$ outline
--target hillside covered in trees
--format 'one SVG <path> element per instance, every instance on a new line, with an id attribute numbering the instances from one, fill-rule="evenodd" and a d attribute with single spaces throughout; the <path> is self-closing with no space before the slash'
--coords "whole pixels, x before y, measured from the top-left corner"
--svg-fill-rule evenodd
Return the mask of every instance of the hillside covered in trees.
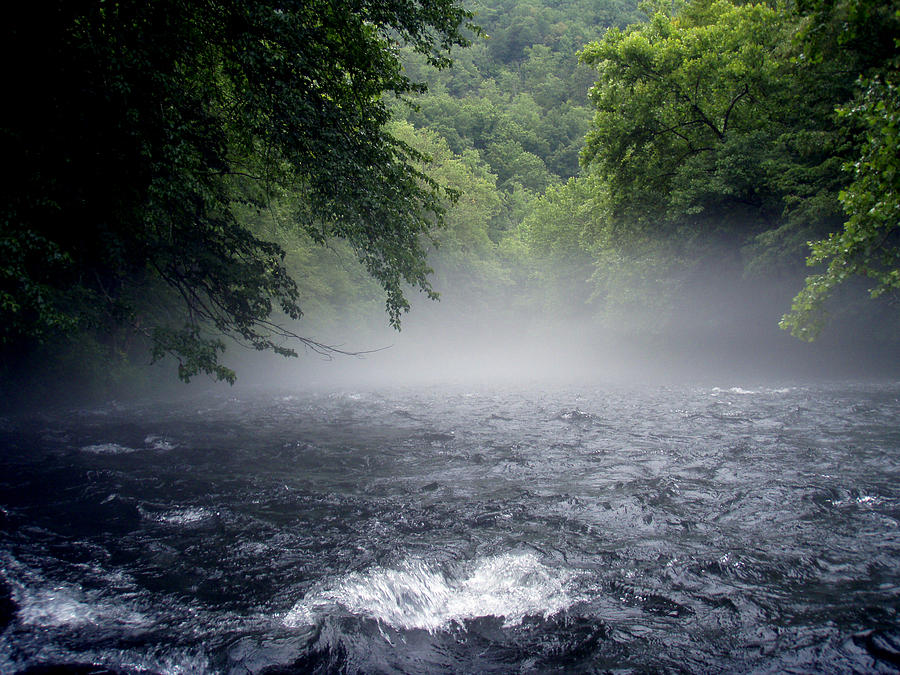
<path id="1" fill-rule="evenodd" d="M 280 353 L 367 349 L 380 324 L 402 325 L 405 311 L 504 318 L 526 332 L 557 321 L 578 321 L 580 330 L 648 344 L 728 344 L 734 349 L 816 338 L 838 351 L 851 342 L 864 351 L 896 354 L 900 273 L 898 145 L 900 5 L 872 0 L 759 4 L 714 0 L 665 3 L 488 0 L 463 7 L 447 1 L 415 3 L 212 3 L 215 10 L 176 2 L 58 5 L 6 25 L 3 48 L 36 66 L 16 73 L 0 133 L 16 177 L 4 185 L 0 275 L 0 374 L 8 391 L 26 375 L 79 378 L 99 391 L 133 381 L 151 359 L 175 368 L 185 381 L 201 373 L 233 381 L 231 341 Z"/>

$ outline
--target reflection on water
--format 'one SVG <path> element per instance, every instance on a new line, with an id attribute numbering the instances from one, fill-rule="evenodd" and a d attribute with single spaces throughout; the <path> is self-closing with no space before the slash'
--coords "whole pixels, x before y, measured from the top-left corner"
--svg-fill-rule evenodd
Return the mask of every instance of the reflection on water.
<path id="1" fill-rule="evenodd" d="M 17 672 L 48 665 L 122 672 L 578 672 L 611 670 L 717 672 L 895 672 L 900 666 L 900 427 L 900 385 L 768 386 L 730 385 L 711 388 L 614 388 L 535 390 L 424 389 L 319 393 L 264 393 L 106 408 L 3 422 L 0 476 L 0 672 Z"/>

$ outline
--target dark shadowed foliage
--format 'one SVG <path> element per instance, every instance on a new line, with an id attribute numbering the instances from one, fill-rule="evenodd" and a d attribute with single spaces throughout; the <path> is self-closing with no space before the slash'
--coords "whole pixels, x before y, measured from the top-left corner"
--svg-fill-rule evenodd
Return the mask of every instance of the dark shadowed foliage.
<path id="1" fill-rule="evenodd" d="M 383 286 L 390 322 L 396 325 L 407 306 L 402 284 L 431 294 L 425 252 L 430 230 L 441 222 L 443 190 L 411 164 L 418 153 L 386 132 L 387 99 L 420 90 L 401 70 L 397 50 L 404 44 L 423 54 L 432 66 L 447 66 L 450 47 L 465 44 L 470 14 L 448 0 L 397 2 L 144 1 L 34 3 L 3 22 L 3 62 L 19 66 L 9 69 L 0 128 L 0 148 L 12 175 L 3 183 L 0 224 L 0 347 L 5 371 L 42 344 L 58 345 L 61 335 L 93 333 L 115 354 L 150 347 L 154 359 L 175 355 L 182 380 L 203 372 L 231 381 L 235 374 L 220 362 L 224 334 L 257 349 L 291 355 L 299 341 L 316 350 L 325 348 L 278 325 L 277 317 L 299 318 L 301 311 L 296 284 L 284 268 L 284 250 L 237 218 L 236 209 L 265 210 L 274 200 L 290 204 L 290 223 L 321 243 L 335 236 L 347 240 L 370 274 Z"/>

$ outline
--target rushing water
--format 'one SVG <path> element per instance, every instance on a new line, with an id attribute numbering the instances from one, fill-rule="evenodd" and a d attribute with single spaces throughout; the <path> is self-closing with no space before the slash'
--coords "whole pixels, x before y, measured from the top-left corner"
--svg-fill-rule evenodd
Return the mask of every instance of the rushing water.
<path id="1" fill-rule="evenodd" d="M 122 406 L 0 421 L 0 672 L 47 672 L 61 665 L 80 673 L 533 672 L 897 672 L 900 661 L 900 385 L 819 385 L 777 388 L 633 387 L 491 390 L 458 388 L 320 393 L 230 393 L 219 398 Z"/>

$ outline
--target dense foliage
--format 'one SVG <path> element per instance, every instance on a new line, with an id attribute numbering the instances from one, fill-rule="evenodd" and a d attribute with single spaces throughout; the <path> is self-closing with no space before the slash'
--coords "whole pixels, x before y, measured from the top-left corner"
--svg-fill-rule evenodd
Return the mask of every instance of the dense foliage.
<path id="1" fill-rule="evenodd" d="M 781 5 L 735 3 L 725 0 L 696 0 L 684 3 L 648 5 L 649 20 L 622 31 L 613 28 L 580 55 L 600 76 L 590 95 L 596 111 L 582 159 L 600 188 L 593 195 L 601 214 L 595 226 L 594 250 L 600 265 L 596 278 L 606 299 L 634 303 L 635 294 L 674 308 L 673 290 L 678 284 L 746 275 L 798 274 L 798 260 L 808 254 L 807 241 L 818 239 L 808 264 L 828 263 L 827 271 L 811 276 L 782 325 L 801 337 L 814 337 L 822 323 L 825 301 L 837 284 L 857 274 L 876 279 L 875 296 L 896 288 L 897 261 L 893 230 L 897 223 L 895 169 L 897 162 L 894 76 L 898 11 L 875 3 L 822 3 L 796 11 Z"/>
<path id="2" fill-rule="evenodd" d="M 292 340 L 325 350 L 324 344 L 296 334 L 300 309 L 314 334 L 336 336 L 358 331 L 387 319 L 396 326 L 415 289 L 460 313 L 484 311 L 518 321 L 523 332 L 544 320 L 579 317 L 631 335 L 661 334 L 675 325 L 750 340 L 778 324 L 805 339 L 816 337 L 829 313 L 851 315 L 851 326 L 883 326 L 889 342 L 898 315 L 886 305 L 900 288 L 898 225 L 898 44 L 900 8 L 896 0 L 807 0 L 794 4 L 698 0 L 654 2 L 563 0 L 487 0 L 471 5 L 474 16 L 447 0 L 415 3 L 219 2 L 106 3 L 97 1 L 32 9 L 4 28 L 4 49 L 34 67 L 12 72 L 0 132 L 14 175 L 5 183 L 0 238 L 0 349 L 8 367 L 42 341 L 55 349 L 62 334 L 101 360 L 109 353 L 173 353 L 184 380 L 203 371 L 231 381 L 235 374 L 218 361 L 227 335 L 256 348 L 292 354 Z M 880 303 L 860 303 L 856 286 L 862 278 Z"/>
<path id="3" fill-rule="evenodd" d="M 837 61 L 858 77 L 852 99 L 841 103 L 837 110 L 841 123 L 858 130 L 854 151 L 844 169 L 853 178 L 838 196 L 848 218 L 843 227 L 814 243 L 807 263 L 812 266 L 824 266 L 824 271 L 808 277 L 802 290 L 795 298 L 790 312 L 781 324 L 799 338 L 812 339 L 822 330 L 826 315 L 826 305 L 838 286 L 855 277 L 875 282 L 869 291 L 872 297 L 887 296 L 895 302 L 900 285 L 900 119 L 900 3 L 867 0 L 830 2 L 813 0 L 804 4 L 808 16 L 799 33 L 804 56 L 819 64 Z"/>
<path id="4" fill-rule="evenodd" d="M 889 207 L 895 158 L 890 147 L 890 123 L 863 119 L 863 111 L 888 111 L 889 101 L 882 96 L 869 107 L 861 103 L 869 82 L 891 82 L 882 73 L 895 54 L 896 10 L 879 3 L 809 3 L 799 6 L 696 0 L 676 3 L 645 3 L 643 21 L 633 7 L 605 5 L 606 15 L 589 28 L 579 20 L 591 12 L 577 3 L 507 6 L 494 2 L 479 15 L 490 38 L 464 52 L 458 67 L 432 76 L 430 91 L 406 117 L 418 127 L 442 134 L 455 154 L 469 154 L 495 176 L 501 207 L 490 216 L 489 237 L 498 244 L 493 262 L 515 284 L 514 296 L 545 314 L 581 310 L 602 317 L 608 328 L 645 332 L 670 330 L 673 320 L 701 326 L 745 323 L 755 310 L 742 304 L 750 296 L 768 303 L 754 319 L 772 328 L 803 281 L 810 242 L 818 240 L 811 263 L 825 262 L 825 240 L 852 224 L 853 172 L 867 166 L 869 183 L 878 179 L 882 205 Z M 827 292 L 841 279 L 880 273 L 876 294 L 887 290 L 894 264 L 881 239 L 854 250 L 832 236 L 832 251 L 858 252 L 855 269 L 842 260 L 840 275 L 812 276 L 783 325 L 799 336 L 811 336 L 823 321 Z M 578 36 L 596 35 L 574 60 L 572 47 L 554 30 L 573 25 Z M 884 141 L 878 169 L 867 158 L 874 133 Z M 857 325 L 885 310 L 875 306 L 851 311 Z M 846 314 L 854 300 L 851 292 L 831 307 Z M 699 298 L 709 298 L 702 316 L 688 306 Z M 871 254 L 873 245 L 882 247 L 878 262 Z M 581 153 L 581 169 L 574 166 L 575 149 Z M 526 34 L 533 43 L 514 46 Z"/>
<path id="5" fill-rule="evenodd" d="M 742 268 L 765 272 L 797 265 L 809 237 L 820 236 L 839 224 L 840 211 L 835 186 L 840 185 L 844 132 L 832 128 L 832 96 L 837 85 L 818 69 L 806 69 L 790 56 L 795 20 L 783 10 L 764 4 L 735 4 L 726 0 L 656 6 L 648 21 L 623 30 L 613 29 L 583 50 L 581 59 L 595 68 L 600 78 L 590 94 L 596 112 L 582 157 L 598 188 L 594 194 L 600 216 L 594 231 L 593 248 L 602 267 L 595 277 L 608 304 L 634 304 L 635 293 L 646 296 L 656 312 L 677 306 L 672 293 L 680 286 L 742 275 Z"/>
<path id="6" fill-rule="evenodd" d="M 341 237 L 386 292 L 388 315 L 395 325 L 407 306 L 404 283 L 430 294 L 425 244 L 443 212 L 444 195 L 435 182 L 413 167 L 417 153 L 387 132 L 389 96 L 408 96 L 421 88 L 403 73 L 397 51 L 405 45 L 434 66 L 446 67 L 449 48 L 466 44 L 469 14 L 449 0 L 416 2 L 220 1 L 197 3 L 184 0 L 32 3 L 3 25 L 4 62 L 28 64 L 9 71 L 0 128 L 0 146 L 13 174 L 3 185 L 0 231 L 0 344 L 7 362 L 19 357 L 37 342 L 80 329 L 111 337 L 123 328 L 148 338 L 155 358 L 174 354 L 183 380 L 203 371 L 231 381 L 235 374 L 218 362 L 225 334 L 256 348 L 293 354 L 289 339 L 299 339 L 317 350 L 324 347 L 277 324 L 274 311 L 296 320 L 301 314 L 299 290 L 284 264 L 285 251 L 238 215 L 268 210 L 275 202 L 288 204 L 284 226 L 296 228 L 317 243 Z"/>

